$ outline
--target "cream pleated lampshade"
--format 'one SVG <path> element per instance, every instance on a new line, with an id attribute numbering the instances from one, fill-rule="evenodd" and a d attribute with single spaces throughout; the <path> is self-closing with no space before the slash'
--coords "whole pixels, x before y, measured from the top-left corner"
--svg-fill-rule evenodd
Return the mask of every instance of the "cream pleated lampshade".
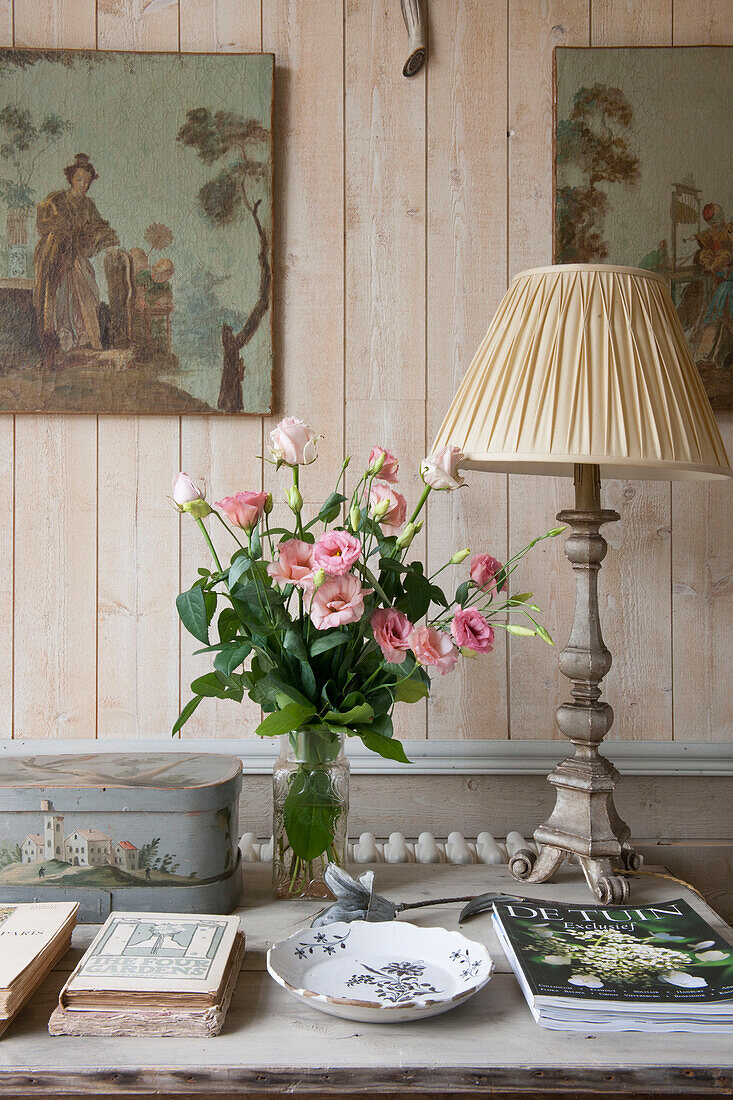
<path id="1" fill-rule="evenodd" d="M 514 278 L 439 430 L 433 449 L 455 443 L 465 454 L 464 468 L 572 475 L 576 463 L 599 464 L 602 476 L 660 479 L 731 477 L 729 462 L 709 402 L 664 280 L 650 271 L 607 265 L 560 265 L 522 272 Z"/>

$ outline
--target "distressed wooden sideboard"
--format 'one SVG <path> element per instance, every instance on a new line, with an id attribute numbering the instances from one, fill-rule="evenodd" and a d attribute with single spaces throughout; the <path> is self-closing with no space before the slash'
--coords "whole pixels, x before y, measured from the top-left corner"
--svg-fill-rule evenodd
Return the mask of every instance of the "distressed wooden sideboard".
<path id="1" fill-rule="evenodd" d="M 300 928 L 320 908 L 317 902 L 274 902 L 269 891 L 269 866 L 244 866 L 244 903 L 240 911 L 248 942 L 243 968 L 223 1032 L 216 1039 L 50 1039 L 45 1028 L 66 975 L 94 934 L 91 925 L 76 929 L 73 949 L 0 1040 L 0 1096 L 5 1097 L 142 1097 L 154 1096 L 222 1098 L 279 1094 L 432 1096 L 444 1094 L 523 1096 L 721 1096 L 733 1093 L 733 1036 L 690 1034 L 653 1035 L 633 1033 L 593 1035 L 549 1031 L 536 1026 L 485 915 L 466 924 L 464 933 L 487 944 L 497 963 L 494 978 L 474 998 L 447 1014 L 417 1023 L 390 1025 L 358 1024 L 331 1018 L 296 1000 L 273 982 L 264 969 L 267 946 Z M 402 901 L 479 893 L 491 889 L 518 890 L 506 867 L 381 864 L 375 868 L 378 891 Z M 713 924 L 717 919 L 691 891 L 660 879 L 641 877 L 635 879 L 632 900 L 646 903 L 684 896 Z M 590 901 L 579 873 L 566 873 L 556 883 L 520 889 L 527 896 L 565 901 Z M 455 926 L 460 906 L 452 905 L 412 913 L 414 923 Z"/>

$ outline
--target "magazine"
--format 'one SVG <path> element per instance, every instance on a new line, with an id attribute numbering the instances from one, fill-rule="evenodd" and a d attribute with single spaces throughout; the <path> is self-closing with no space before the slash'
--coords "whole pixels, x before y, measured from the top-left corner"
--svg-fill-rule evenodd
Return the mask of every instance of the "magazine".
<path id="1" fill-rule="evenodd" d="M 623 1031 L 729 1031 L 733 1026 L 733 946 L 715 930 L 682 898 L 652 905 L 603 906 L 595 903 L 568 905 L 537 901 L 495 903 L 493 914 L 495 929 L 536 1021 L 545 1027 L 563 1030 Z"/>

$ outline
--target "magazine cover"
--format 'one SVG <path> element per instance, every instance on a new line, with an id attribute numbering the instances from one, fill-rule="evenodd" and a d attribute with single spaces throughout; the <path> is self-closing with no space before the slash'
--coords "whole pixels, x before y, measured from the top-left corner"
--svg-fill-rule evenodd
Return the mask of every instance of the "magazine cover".
<path id="1" fill-rule="evenodd" d="M 581 905 L 555 905 L 551 903 L 495 903 L 494 912 L 500 938 L 507 938 L 529 987 L 534 996 L 661 1003 L 715 1003 L 733 997 L 733 947 L 716 933 L 683 899 L 640 907 Z"/>

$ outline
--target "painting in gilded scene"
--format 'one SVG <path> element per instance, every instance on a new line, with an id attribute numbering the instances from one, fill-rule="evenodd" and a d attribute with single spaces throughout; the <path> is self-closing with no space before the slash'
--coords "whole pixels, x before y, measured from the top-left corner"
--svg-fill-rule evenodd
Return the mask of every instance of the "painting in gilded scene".
<path id="1" fill-rule="evenodd" d="M 555 206 L 554 243 L 555 263 L 612 263 L 657 271 L 667 283 L 712 404 L 717 409 L 733 409 L 733 178 L 730 171 L 733 134 L 733 47 L 556 49 L 555 54 Z"/>
<path id="2" fill-rule="evenodd" d="M 272 381 L 272 145 L 271 136 L 273 61 L 272 55 L 184 55 L 73 51 L 0 50 L 0 407 L 1 411 L 132 414 L 214 414 L 263 413 L 270 410 Z"/>

